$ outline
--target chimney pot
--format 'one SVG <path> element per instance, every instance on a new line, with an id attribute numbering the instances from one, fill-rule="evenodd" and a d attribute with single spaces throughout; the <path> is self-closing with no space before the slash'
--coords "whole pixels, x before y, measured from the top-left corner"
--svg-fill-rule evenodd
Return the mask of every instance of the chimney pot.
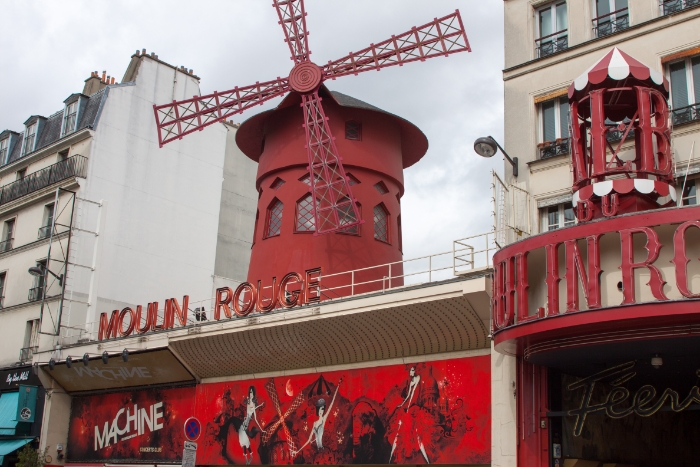
<path id="1" fill-rule="evenodd" d="M 140 51 L 138 49 L 135 51 L 135 55 L 138 56 L 140 55 Z"/>
<path id="2" fill-rule="evenodd" d="M 150 57 L 155 57 L 155 53 L 153 52 L 152 51 L 150 55 L 152 56 Z"/>
<path id="3" fill-rule="evenodd" d="M 142 51 L 142 55 L 146 55 L 146 48 L 143 48 Z"/>
<path id="4" fill-rule="evenodd" d="M 106 70 L 103 70 L 102 75 L 101 81 L 102 80 L 104 82 L 106 78 Z"/>
<path id="5" fill-rule="evenodd" d="M 111 84 L 115 84 L 115 79 L 113 76 L 111 79 Z"/>

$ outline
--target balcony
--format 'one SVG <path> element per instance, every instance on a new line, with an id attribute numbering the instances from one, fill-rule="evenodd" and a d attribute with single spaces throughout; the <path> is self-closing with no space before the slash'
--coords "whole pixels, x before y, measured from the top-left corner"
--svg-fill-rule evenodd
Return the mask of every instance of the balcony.
<path id="1" fill-rule="evenodd" d="M 36 287 L 29 289 L 28 300 L 30 302 L 32 302 L 40 300 L 43 298 L 43 286 L 39 286 L 41 287 Z"/>
<path id="2" fill-rule="evenodd" d="M 20 350 L 19 361 L 23 362 L 28 362 L 32 360 L 34 353 L 36 353 L 39 347 L 35 346 L 33 347 L 29 347 L 21 348 Z"/>
<path id="3" fill-rule="evenodd" d="M 4 241 L 0 242 L 0 253 L 4 253 L 11 250 L 13 246 L 13 238 L 11 238 Z"/>
<path id="4" fill-rule="evenodd" d="M 609 128 L 606 134 L 606 140 L 611 143 L 613 142 L 617 142 L 621 140 L 624 134 L 625 130 L 621 130 L 616 126 L 611 129 Z M 626 142 L 634 141 L 635 135 L 635 130 L 630 130 L 626 138 Z"/>
<path id="5" fill-rule="evenodd" d="M 565 138 L 563 139 L 558 139 L 554 141 L 545 142 L 538 145 L 540 153 L 540 160 L 542 160 L 561 155 L 570 154 L 570 138 Z"/>
<path id="6" fill-rule="evenodd" d="M 672 117 L 674 126 L 697 121 L 700 121 L 700 103 L 696 103 L 691 105 L 672 110 Z"/>
<path id="7" fill-rule="evenodd" d="M 568 30 L 563 30 L 535 40 L 536 49 L 538 58 L 542 58 L 555 53 L 559 52 L 568 48 Z"/>
<path id="8" fill-rule="evenodd" d="M 603 37 L 623 30 L 629 28 L 629 13 L 627 7 L 608 14 L 602 15 L 592 20 L 595 37 Z"/>
<path id="9" fill-rule="evenodd" d="M 685 9 L 694 7 L 700 5 L 700 0 L 663 0 L 662 5 L 663 15 L 666 15 L 678 12 Z"/>
<path id="10" fill-rule="evenodd" d="M 0 188 L 0 206 L 64 180 L 74 177 L 86 178 L 87 158 L 80 155 L 75 155 L 65 160 L 57 163 L 36 172 L 30 174 L 21 179 Z"/>

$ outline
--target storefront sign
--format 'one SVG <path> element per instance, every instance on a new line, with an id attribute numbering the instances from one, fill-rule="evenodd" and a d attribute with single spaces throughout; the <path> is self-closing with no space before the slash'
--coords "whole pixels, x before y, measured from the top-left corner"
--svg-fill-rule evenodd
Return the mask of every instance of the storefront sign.
<path id="1" fill-rule="evenodd" d="M 15 419 L 19 422 L 35 422 L 36 403 L 37 401 L 38 387 L 34 386 L 19 385 L 17 412 Z"/>
<path id="2" fill-rule="evenodd" d="M 181 430 L 186 419 L 194 412 L 195 392 L 194 386 L 185 388 L 144 390 L 91 396 L 78 396 L 73 398 L 69 428 L 67 457 L 70 462 L 102 462 L 108 460 L 138 462 L 160 462 L 175 463 L 180 461 L 184 445 L 184 438 Z"/>
<path id="3" fill-rule="evenodd" d="M 601 276 L 601 237 L 607 233 L 619 235 L 619 247 L 605 250 L 607 257 L 617 256 L 622 258 L 614 267 L 621 272 L 622 305 L 636 304 L 636 292 L 635 271 L 643 271 L 650 279 L 641 283 L 658 302 L 670 300 L 664 291 L 664 284 L 673 284 L 684 298 L 700 298 L 700 291 L 692 291 L 690 287 L 693 277 L 689 275 L 688 234 L 693 229 L 700 229 L 700 221 L 696 220 L 700 211 L 697 207 L 655 212 L 591 223 L 547 233 L 511 245 L 498 252 L 494 258 L 493 303 L 493 324 L 496 332 L 512 326 L 534 320 L 582 310 L 579 292 L 580 288 L 589 310 L 603 307 Z M 660 268 L 666 268 L 659 259 L 662 246 L 659 233 L 651 227 L 661 224 L 675 224 L 671 247 L 673 251 L 671 262 L 675 267 L 667 270 L 665 278 Z M 542 283 L 531 283 L 528 259 L 534 252 L 543 252 L 546 274 Z M 539 307 L 531 315 L 529 297 L 534 291 L 544 298 L 545 306 Z M 565 281 L 566 309 L 560 309 L 560 283 Z M 560 276 L 560 261 L 566 265 L 564 276 Z M 637 240 L 642 241 L 643 249 L 634 247 Z M 560 258 L 560 249 L 563 249 L 564 258 Z"/>
<path id="4" fill-rule="evenodd" d="M 74 398 L 69 431 L 69 462 L 156 463 L 190 462 L 182 456 L 187 440 L 183 427 L 191 416 L 202 421 L 201 435 L 197 441 L 197 464 L 204 465 L 283 464 L 300 463 L 335 464 L 388 464 L 392 463 L 489 464 L 491 458 L 490 357 L 484 356 L 450 360 L 230 382 L 201 384 L 191 388 L 136 391 Z"/>
<path id="5" fill-rule="evenodd" d="M 18 388 L 20 384 L 32 385 L 37 386 L 41 386 L 41 383 L 37 375 L 34 374 L 30 366 L 27 366 L 22 368 L 17 368 L 10 370 L 4 370 L 0 371 L 0 390 L 4 390 L 14 388 Z"/>
<path id="6" fill-rule="evenodd" d="M 607 369 L 569 385 L 567 389 L 571 391 L 584 389 L 583 395 L 579 409 L 569 411 L 567 415 L 576 416 L 576 422 L 574 428 L 574 436 L 580 436 L 587 416 L 598 413 L 604 413 L 609 417 L 615 419 L 623 418 L 633 414 L 644 417 L 651 416 L 666 406 L 675 412 L 680 412 L 695 404 L 700 404 L 700 388 L 696 385 L 691 388 L 687 396 L 681 400 L 678 392 L 670 388 L 664 389 L 658 397 L 656 388 L 650 385 L 643 385 L 633 394 L 622 385 L 637 376 L 633 369 L 636 363 L 633 361 Z M 612 387 L 604 401 L 596 404 L 591 403 L 596 383 L 603 381 L 609 383 Z M 700 370 L 696 370 L 696 376 L 700 378 Z"/>
<path id="7" fill-rule="evenodd" d="M 70 369 L 64 364 L 57 364 L 50 374 L 65 389 L 69 392 L 105 389 L 113 389 L 136 386 L 193 381 L 193 377 L 172 354 L 169 350 L 161 350 L 130 354 L 128 361 L 124 362 L 120 357 L 112 357 L 107 365 L 103 364 L 101 360 L 92 360 L 89 366 L 85 366 L 81 363 L 74 363 Z"/>
<path id="8" fill-rule="evenodd" d="M 295 272 L 285 275 L 278 284 L 276 276 L 272 278 L 271 285 L 266 286 L 259 280 L 256 285 L 246 282 L 239 285 L 235 291 L 228 287 L 217 288 L 214 308 L 214 320 L 221 320 L 222 311 L 226 318 L 245 317 L 253 312 L 266 313 L 278 308 L 288 309 L 305 304 L 316 303 L 321 300 L 320 285 L 320 268 L 306 270 L 303 277 Z M 135 310 L 129 306 L 119 310 L 113 310 L 109 316 L 106 312 L 101 313 L 99 323 L 98 340 L 121 337 L 174 328 L 177 322 L 181 326 L 185 326 L 187 322 L 189 295 L 184 295 L 181 303 L 175 298 L 165 299 L 162 322 L 158 322 L 159 302 L 152 302 L 147 305 L 145 314 L 142 306 L 138 305 Z"/>

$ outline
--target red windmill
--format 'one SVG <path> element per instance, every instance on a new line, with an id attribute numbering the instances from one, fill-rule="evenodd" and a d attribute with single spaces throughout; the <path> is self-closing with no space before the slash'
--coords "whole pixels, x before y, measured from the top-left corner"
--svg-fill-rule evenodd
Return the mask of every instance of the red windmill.
<path id="1" fill-rule="evenodd" d="M 303 0 L 273 0 L 284 32 L 294 65 L 288 77 L 192 98 L 167 104 L 154 106 L 160 146 L 217 122 L 222 121 L 249 108 L 291 91 L 301 94 L 310 176 L 316 234 L 334 232 L 351 227 L 361 222 L 359 211 L 325 114 L 318 91 L 325 80 L 420 60 L 470 50 L 463 24 L 458 10 L 453 13 L 369 47 L 320 67 L 311 61 Z"/>

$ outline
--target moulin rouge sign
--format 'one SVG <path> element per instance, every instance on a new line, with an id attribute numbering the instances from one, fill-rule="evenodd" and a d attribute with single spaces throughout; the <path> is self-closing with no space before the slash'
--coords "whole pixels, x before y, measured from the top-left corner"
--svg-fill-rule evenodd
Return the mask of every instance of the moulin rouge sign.
<path id="1" fill-rule="evenodd" d="M 257 281 L 257 286 L 248 282 L 241 283 L 235 290 L 227 286 L 217 289 L 213 311 L 216 322 L 222 318 L 222 313 L 228 319 L 235 317 L 241 318 L 249 316 L 253 312 L 266 313 L 279 308 L 287 309 L 306 304 L 318 303 L 321 299 L 320 288 L 321 268 L 305 270 L 304 276 L 294 272 L 286 274 L 279 283 L 273 276 L 271 287 L 263 285 L 261 280 Z M 148 303 L 145 314 L 142 306 L 138 305 L 135 310 L 129 306 L 120 310 L 113 310 L 109 316 L 106 312 L 101 313 L 99 325 L 98 340 L 127 336 L 175 328 L 176 322 L 181 326 L 186 326 L 189 302 L 189 295 L 184 295 L 181 303 L 175 298 L 166 299 L 162 316 L 159 321 L 159 302 Z"/>
<path id="2" fill-rule="evenodd" d="M 694 299 L 700 298 L 700 293 L 691 291 L 688 270 L 689 259 L 687 248 L 689 231 L 700 227 L 700 207 L 686 207 L 646 212 L 588 223 L 573 227 L 552 231 L 511 245 L 499 251 L 494 257 L 494 273 L 492 309 L 494 332 L 534 320 L 582 310 L 579 294 L 580 287 L 589 309 L 603 308 L 601 288 L 601 238 L 606 234 L 619 235 L 620 261 L 618 268 L 621 272 L 623 299 L 621 305 L 636 304 L 634 272 L 639 269 L 650 276 L 646 286 L 657 301 L 669 300 L 664 291 L 664 284 L 674 285 L 683 297 Z M 543 284 L 530 284 L 528 278 L 528 255 L 544 249 L 546 272 Z M 673 268 L 667 268 L 659 259 L 662 244 L 659 233 L 652 226 L 664 226 L 675 227 L 671 242 L 673 253 L 671 261 Z M 539 307 L 532 315 L 529 310 L 529 290 L 531 286 L 544 288 L 546 293 L 546 307 Z M 560 310 L 559 284 L 564 279 L 566 287 L 566 310 Z M 645 240 L 644 250 L 635 251 L 633 239 L 637 235 Z M 563 245 L 565 271 L 562 279 L 559 271 L 561 247 Z M 672 271 L 675 277 L 664 278 L 661 268 Z M 581 246 L 584 242 L 587 255 L 584 262 Z"/>

